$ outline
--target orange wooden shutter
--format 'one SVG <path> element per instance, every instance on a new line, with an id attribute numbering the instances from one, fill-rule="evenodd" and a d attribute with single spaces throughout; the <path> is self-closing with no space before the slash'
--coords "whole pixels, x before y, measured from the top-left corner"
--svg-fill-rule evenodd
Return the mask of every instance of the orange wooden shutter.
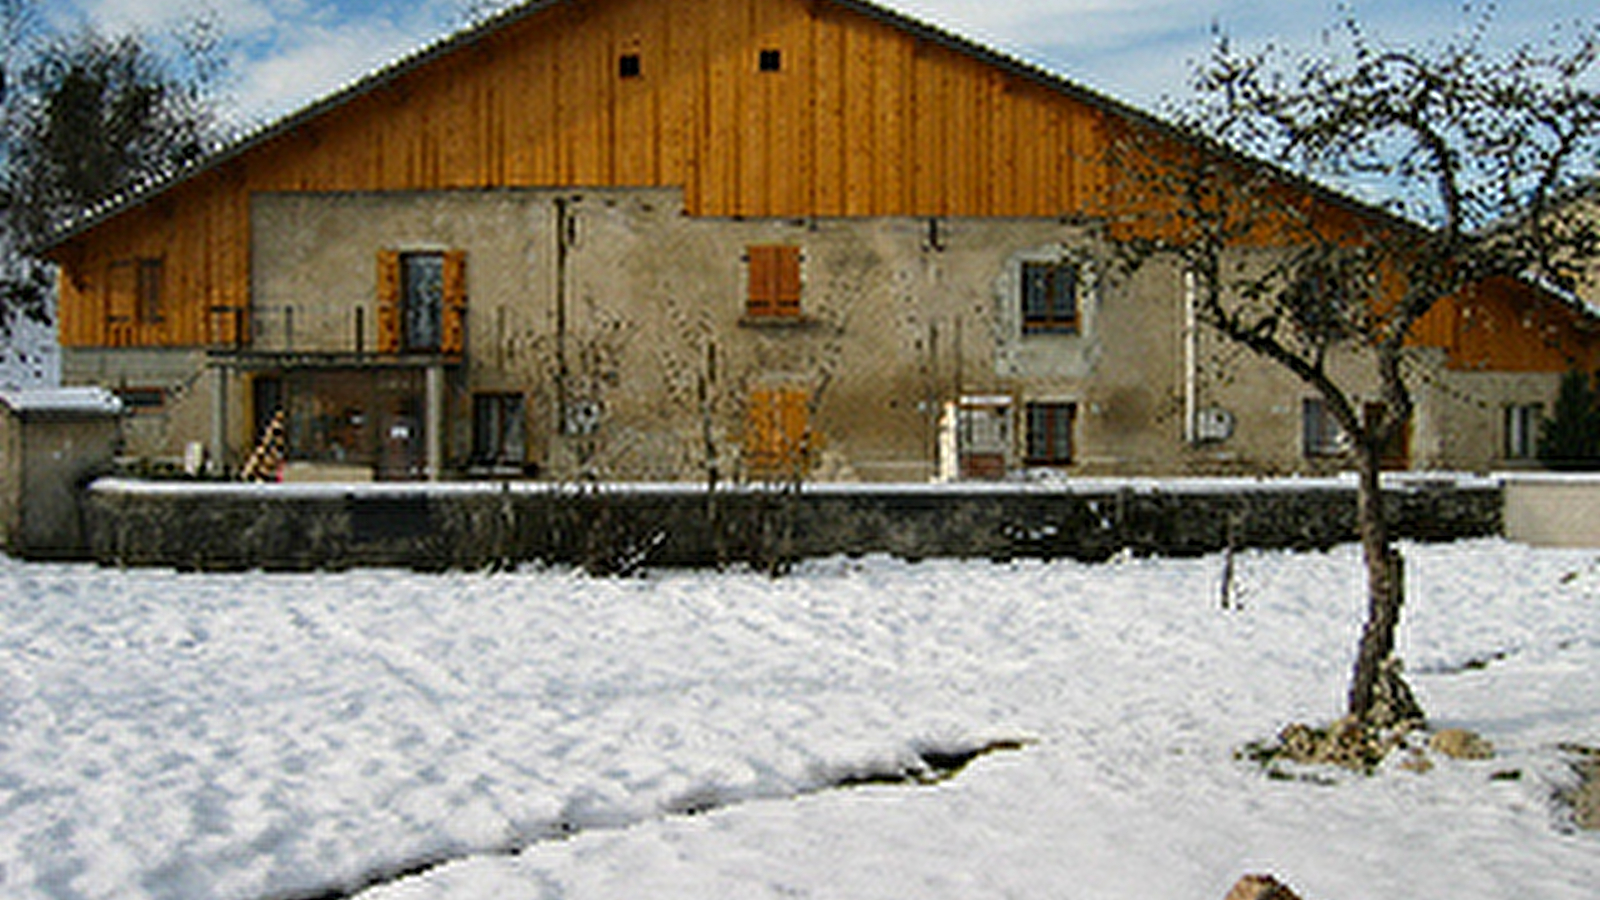
<path id="1" fill-rule="evenodd" d="M 454 250 L 445 253 L 443 258 L 442 293 L 441 353 L 458 355 L 464 352 L 467 305 L 466 280 L 466 255 L 464 251 Z"/>
<path id="2" fill-rule="evenodd" d="M 759 387 L 752 390 L 748 405 L 744 448 L 746 465 L 753 473 L 761 475 L 789 475 L 801 473 L 806 462 L 809 424 L 808 394 L 804 389 Z"/>
<path id="3" fill-rule="evenodd" d="M 800 311 L 800 251 L 798 247 L 774 245 L 748 247 L 749 274 L 747 314 L 751 316 L 798 316 Z"/>
<path id="4" fill-rule="evenodd" d="M 804 465 L 807 449 L 809 424 L 808 419 L 808 396 L 806 391 L 798 389 L 784 389 L 779 396 L 779 424 L 781 439 L 780 453 L 783 467 L 787 471 L 800 471 L 795 467 Z"/>
<path id="5" fill-rule="evenodd" d="M 393 250 L 379 250 L 377 260 L 376 299 L 376 350 L 381 353 L 399 353 L 401 341 L 400 253 Z"/>
<path id="6" fill-rule="evenodd" d="M 769 388 L 755 388 L 751 393 L 747 406 L 744 442 L 746 467 L 757 473 L 768 472 L 776 468 L 777 458 L 776 454 L 777 434 L 775 391 Z"/>
<path id="7" fill-rule="evenodd" d="M 747 249 L 748 265 L 748 289 L 747 314 L 751 316 L 767 316 L 773 313 L 773 298 L 771 294 L 772 281 L 770 273 L 773 265 L 773 248 L 764 246 L 754 246 Z"/>
<path id="8" fill-rule="evenodd" d="M 798 316 L 800 312 L 800 252 L 798 247 L 786 246 L 774 247 L 774 259 L 772 276 L 773 282 L 774 313 L 781 316 Z"/>

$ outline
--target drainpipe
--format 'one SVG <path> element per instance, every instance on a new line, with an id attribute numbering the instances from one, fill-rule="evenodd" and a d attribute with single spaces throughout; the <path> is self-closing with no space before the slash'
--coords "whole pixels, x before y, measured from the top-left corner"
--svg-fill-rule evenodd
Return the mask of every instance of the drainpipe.
<path id="1" fill-rule="evenodd" d="M 425 381 L 425 412 L 426 472 L 428 481 L 441 481 L 444 468 L 444 443 L 443 439 L 444 419 L 444 366 L 436 363 L 426 368 Z"/>
<path id="2" fill-rule="evenodd" d="M 569 376 L 566 352 L 567 328 L 567 273 L 569 253 L 575 240 L 575 226 L 567 197 L 557 197 L 554 202 L 556 218 L 555 300 L 556 378 L 558 430 L 565 435 L 569 412 Z"/>
<path id="3" fill-rule="evenodd" d="M 216 374 L 213 401 L 211 440 L 211 470 L 214 475 L 223 476 L 227 475 L 227 462 L 228 375 L 226 366 L 218 365 L 215 370 Z"/>

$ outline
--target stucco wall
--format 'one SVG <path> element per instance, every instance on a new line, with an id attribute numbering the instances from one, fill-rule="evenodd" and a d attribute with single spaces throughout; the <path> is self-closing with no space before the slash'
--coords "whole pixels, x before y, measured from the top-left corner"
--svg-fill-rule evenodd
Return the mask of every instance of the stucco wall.
<path id="1" fill-rule="evenodd" d="M 209 443 L 217 382 L 214 371 L 208 368 L 206 353 L 201 349 L 105 349 L 63 348 L 62 382 L 67 385 L 97 385 L 116 391 L 132 389 L 160 397 L 160 405 L 151 407 L 129 407 L 123 423 L 121 453 L 131 459 L 154 460 L 175 464 L 181 462 L 186 444 L 193 442 Z M 242 401 L 242 395 L 235 393 L 229 397 L 234 410 Z"/>
<path id="2" fill-rule="evenodd" d="M 938 472 L 939 418 L 945 403 L 970 395 L 1011 397 L 1015 414 L 1013 462 L 1024 456 L 1020 412 L 1030 400 L 1077 404 L 1072 466 L 1020 476 L 1151 474 L 1319 474 L 1348 465 L 1337 457 L 1306 457 L 1301 448 L 1301 403 L 1311 392 L 1290 376 L 1203 330 L 1190 336 L 1182 271 L 1160 260 L 1127 276 L 1093 226 L 1056 219 L 712 219 L 685 216 L 681 191 L 669 189 L 257 194 L 252 203 L 253 351 L 370 353 L 376 346 L 376 256 L 379 249 L 467 251 L 467 353 L 446 380 L 446 462 L 459 467 L 471 450 L 471 405 L 474 392 L 514 392 L 527 397 L 528 460 L 548 479 L 671 480 L 739 479 L 746 402 L 761 385 L 799 388 L 810 394 L 816 481 L 919 482 Z M 1555 375 L 1483 377 L 1449 371 L 1420 351 L 1415 364 L 1419 408 L 1410 443 L 1412 468 L 1484 470 L 1503 466 L 1503 405 L 1554 397 Z M 69 379 L 169 385 L 167 408 L 135 417 L 128 432 L 131 453 L 178 458 L 189 440 L 209 442 L 216 381 L 202 353 L 145 357 L 123 352 L 68 354 Z M 1077 335 L 1022 335 L 1016 287 L 1022 262 L 1050 258 L 1082 260 L 1089 281 Z M 764 243 L 802 248 L 803 322 L 765 325 L 745 318 L 746 249 Z M 237 371 L 226 382 L 232 462 L 244 457 L 252 440 L 247 378 Z M 1190 441 L 1185 419 L 1200 408 L 1225 413 L 1233 427 L 1225 440 Z M 1361 399 L 1376 394 L 1365 359 L 1346 353 L 1334 366 Z M 602 411 L 592 432 L 568 434 L 560 410 L 579 404 Z"/>
<path id="3" fill-rule="evenodd" d="M 1505 481 L 1505 530 L 1507 538 L 1540 546 L 1577 547 L 1600 547 L 1600 475 L 1527 474 L 1507 477 Z"/>

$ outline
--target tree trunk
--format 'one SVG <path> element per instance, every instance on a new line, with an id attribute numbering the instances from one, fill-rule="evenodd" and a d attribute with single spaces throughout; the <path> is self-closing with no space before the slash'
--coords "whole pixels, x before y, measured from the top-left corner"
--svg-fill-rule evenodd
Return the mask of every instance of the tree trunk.
<path id="1" fill-rule="evenodd" d="M 1389 528 L 1384 515 L 1380 476 L 1381 449 L 1375 442 L 1363 441 L 1358 449 L 1358 527 L 1367 573 L 1369 606 L 1368 615 L 1359 644 L 1348 700 L 1348 713 L 1365 720 L 1372 714 L 1379 681 L 1394 650 L 1395 633 L 1403 603 L 1403 559 L 1390 543 Z"/>

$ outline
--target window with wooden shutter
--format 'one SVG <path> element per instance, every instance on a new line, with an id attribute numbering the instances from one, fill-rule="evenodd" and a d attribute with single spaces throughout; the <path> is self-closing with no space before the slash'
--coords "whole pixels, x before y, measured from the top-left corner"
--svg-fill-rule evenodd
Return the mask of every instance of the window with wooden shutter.
<path id="1" fill-rule="evenodd" d="M 752 390 L 747 406 L 744 439 L 745 467 L 754 475 L 761 477 L 786 477 L 804 475 L 812 442 L 809 426 L 809 394 L 803 388 L 762 386 Z"/>
<path id="2" fill-rule="evenodd" d="M 376 346 L 379 353 L 415 352 L 459 355 L 464 351 L 467 301 L 466 253 L 460 250 L 411 252 L 383 250 L 378 252 L 376 298 Z"/>
<path id="3" fill-rule="evenodd" d="M 786 245 L 759 245 L 748 248 L 748 286 L 747 315 L 753 318 L 798 318 L 800 314 L 801 287 L 800 248 Z"/>
<path id="4" fill-rule="evenodd" d="M 454 250 L 443 254 L 443 275 L 442 279 L 443 305 L 441 329 L 440 350 L 443 354 L 458 355 L 464 352 L 467 305 L 466 278 L 466 255 L 464 251 Z"/>
<path id="5" fill-rule="evenodd" d="M 376 330 L 376 350 L 381 353 L 399 353 L 401 341 L 401 301 L 400 252 L 391 250 L 380 250 L 377 259 L 376 304 L 375 326 Z"/>

